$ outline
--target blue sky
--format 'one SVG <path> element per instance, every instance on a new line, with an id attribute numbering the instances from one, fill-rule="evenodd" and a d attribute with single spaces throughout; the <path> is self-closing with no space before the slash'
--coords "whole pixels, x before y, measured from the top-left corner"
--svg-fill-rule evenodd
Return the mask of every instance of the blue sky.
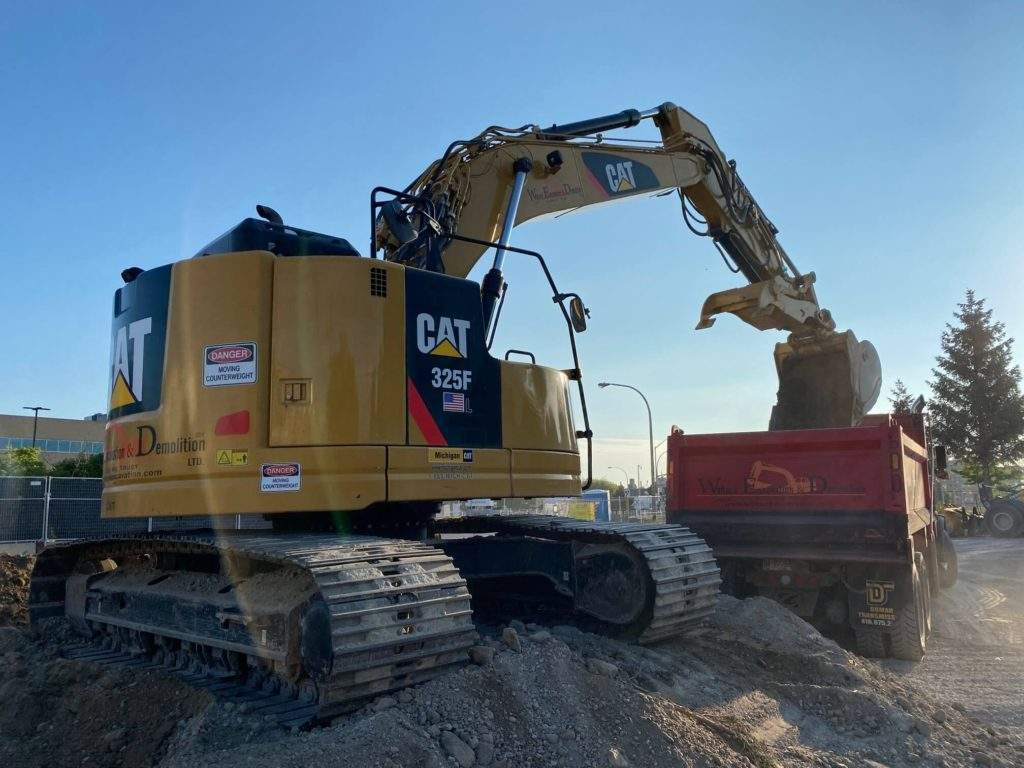
<path id="1" fill-rule="evenodd" d="M 705 119 L 780 232 L 780 238 L 800 268 L 817 272 L 819 298 L 840 323 L 879 347 L 887 390 L 896 376 L 923 392 L 941 331 L 967 286 L 977 289 L 1016 338 L 1024 337 L 1020 247 L 1015 240 L 1024 217 L 1023 13 L 1012 3 L 835 4 L 733 3 L 715 9 L 704 4 L 520 3 L 504 8 L 480 3 L 120 3 L 7 5 L 0 19 L 0 149 L 2 226 L 0 300 L 7 322 L 0 382 L 0 413 L 39 403 L 68 418 L 103 409 L 106 398 L 110 299 L 125 265 L 151 267 L 187 256 L 265 202 L 297 226 L 343 235 L 366 251 L 369 190 L 376 185 L 404 186 L 454 138 L 471 136 L 486 125 L 561 122 L 672 100 Z M 708 331 L 692 331 L 705 295 L 737 284 L 709 243 L 686 232 L 673 199 L 642 200 L 518 228 L 513 243 L 545 253 L 562 287 L 583 293 L 594 317 L 581 345 L 594 425 L 602 439 L 596 465 L 645 463 L 646 424 L 640 400 L 625 390 L 597 390 L 595 382 L 606 379 L 630 382 L 649 394 L 659 436 L 675 422 L 691 432 L 763 428 L 774 398 L 773 344 L 782 334 L 759 333 L 728 316 Z M 512 291 L 497 345 L 531 349 L 546 363 L 567 363 L 559 322 L 531 264 L 507 264 Z M 654 137 L 650 126 L 631 135 Z"/>

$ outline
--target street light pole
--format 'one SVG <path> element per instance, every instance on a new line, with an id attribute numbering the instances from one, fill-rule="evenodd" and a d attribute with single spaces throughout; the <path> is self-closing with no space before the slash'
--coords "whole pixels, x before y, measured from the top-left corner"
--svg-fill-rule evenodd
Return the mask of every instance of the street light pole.
<path id="1" fill-rule="evenodd" d="M 33 431 L 32 440 L 32 448 L 36 448 L 37 434 L 38 414 L 40 410 L 47 411 L 51 410 L 51 408 L 39 406 L 23 406 L 23 409 L 34 411 Z"/>
<path id="2" fill-rule="evenodd" d="M 646 397 L 640 390 L 633 386 L 625 384 L 609 382 L 600 382 L 598 386 L 604 388 L 611 386 L 626 388 L 635 391 L 642 399 L 647 409 L 649 432 L 649 436 L 651 484 L 652 494 L 656 483 L 655 453 L 654 449 L 653 432 L 653 420 L 650 406 Z"/>
<path id="3" fill-rule="evenodd" d="M 623 472 L 626 479 L 625 489 L 628 491 L 629 476 L 627 472 L 623 468 L 615 466 L 609 466 L 608 469 L 614 469 Z"/>

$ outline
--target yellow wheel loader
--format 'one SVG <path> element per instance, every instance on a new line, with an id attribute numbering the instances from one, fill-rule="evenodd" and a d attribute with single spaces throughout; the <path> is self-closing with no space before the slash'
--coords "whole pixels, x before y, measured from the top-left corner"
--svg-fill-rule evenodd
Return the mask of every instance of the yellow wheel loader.
<path id="1" fill-rule="evenodd" d="M 758 329 L 782 329 L 791 335 L 775 352 L 781 381 L 772 427 L 855 425 L 877 397 L 878 363 L 869 344 L 835 331 L 832 319 L 816 302 L 813 273 L 800 274 L 777 241 L 776 232 L 702 122 L 672 104 L 547 128 L 490 129 L 453 145 L 408 186 L 371 192 L 371 248 L 365 258 L 345 239 L 295 228 L 267 207 L 183 261 L 145 270 L 128 267 L 114 296 L 109 413 L 104 456 L 103 516 L 110 520 L 205 515 L 227 524 L 200 531 L 139 534 L 57 544 L 39 554 L 31 585 L 32 621 L 63 615 L 93 641 L 81 657 L 168 666 L 287 725 L 301 725 L 427 678 L 464 661 L 475 638 L 470 601 L 520 607 L 646 643 L 684 633 L 713 609 L 719 571 L 706 544 L 683 526 L 594 523 L 539 516 L 492 516 L 461 520 L 434 520 L 440 500 L 578 495 L 591 481 L 591 435 L 575 334 L 585 330 L 588 311 L 579 295 L 559 289 L 541 254 L 510 245 L 513 226 L 533 218 L 626 198 L 676 191 L 687 225 L 710 238 L 747 285 L 715 294 L 704 303 L 699 328 L 728 311 Z M 530 353 L 497 355 L 491 348 L 505 292 L 504 263 L 512 258 L 542 269 L 566 329 L 569 366 L 539 365 Z M 654 119 L 664 140 L 649 145 L 606 142 L 601 133 Z M 231 531 L 236 515 L 263 515 L 269 530 Z M 466 276 L 487 252 L 494 262 L 480 285 Z M 574 423 L 570 391 L 574 390 L 583 424 Z"/>

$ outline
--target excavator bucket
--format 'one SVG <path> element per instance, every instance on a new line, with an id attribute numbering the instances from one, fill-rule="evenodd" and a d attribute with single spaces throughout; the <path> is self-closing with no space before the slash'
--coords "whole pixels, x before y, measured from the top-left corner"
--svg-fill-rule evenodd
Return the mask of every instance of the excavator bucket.
<path id="1" fill-rule="evenodd" d="M 774 352 L 779 381 L 777 402 L 772 411 L 769 430 L 777 430 L 856 426 L 878 398 L 881 384 L 881 369 L 878 354 L 869 341 L 858 341 L 854 333 L 850 330 L 829 336 L 792 337 L 785 343 L 777 344 Z"/>

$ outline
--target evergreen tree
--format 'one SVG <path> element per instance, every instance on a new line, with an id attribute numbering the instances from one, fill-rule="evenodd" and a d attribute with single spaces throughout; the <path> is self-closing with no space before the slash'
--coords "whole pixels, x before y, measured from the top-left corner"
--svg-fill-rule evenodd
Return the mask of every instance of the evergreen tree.
<path id="1" fill-rule="evenodd" d="M 908 414 L 912 412 L 913 399 L 902 380 L 897 378 L 892 388 L 889 400 L 891 404 L 891 412 L 895 414 Z"/>
<path id="2" fill-rule="evenodd" d="M 1020 391 L 1021 371 L 1012 361 L 1012 338 L 1007 337 L 1003 323 L 992 321 L 992 310 L 985 308 L 985 299 L 977 299 L 973 290 L 969 290 L 955 315 L 956 324 L 947 324 L 941 336 L 941 350 L 930 386 L 933 392 L 930 406 L 933 434 L 964 464 L 962 474 L 971 481 L 988 483 L 999 478 L 1002 465 L 1024 457 L 1024 399 Z"/>

